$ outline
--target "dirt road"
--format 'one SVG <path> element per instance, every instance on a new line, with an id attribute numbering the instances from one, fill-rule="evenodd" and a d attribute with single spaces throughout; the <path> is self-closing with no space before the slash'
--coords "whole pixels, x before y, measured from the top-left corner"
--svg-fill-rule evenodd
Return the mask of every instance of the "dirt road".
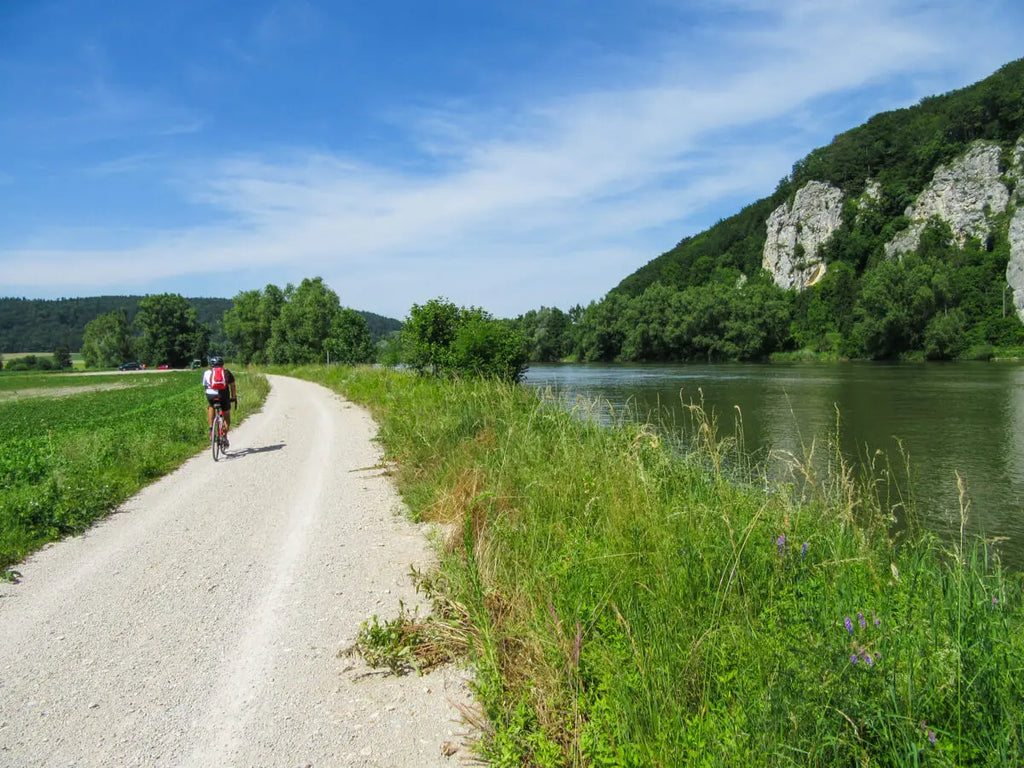
<path id="1" fill-rule="evenodd" d="M 21 584 L 0 584 L 0 766 L 175 766 L 218 767 L 445 766 L 457 765 L 467 749 L 447 758 L 445 744 L 461 745 L 456 703 L 469 700 L 462 672 L 452 669 L 422 677 L 359 676 L 366 669 L 337 653 L 351 644 L 362 622 L 375 614 L 388 619 L 417 601 L 409 575 L 410 564 L 426 565 L 430 557 L 423 529 L 405 522 L 391 482 L 376 468 L 381 453 L 371 439 L 376 427 L 366 413 L 321 387 L 289 378 L 275 377 L 264 410 L 233 431 L 231 456 L 215 464 L 207 451 L 147 489 L 85 535 L 48 547 L 20 566 Z"/>

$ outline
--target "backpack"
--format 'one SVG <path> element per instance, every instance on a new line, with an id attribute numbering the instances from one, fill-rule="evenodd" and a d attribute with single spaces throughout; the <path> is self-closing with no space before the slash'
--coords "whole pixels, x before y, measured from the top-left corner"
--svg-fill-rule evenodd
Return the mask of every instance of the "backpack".
<path id="1" fill-rule="evenodd" d="M 227 388 L 227 383 L 224 367 L 217 367 L 212 369 L 210 381 L 210 388 L 217 390 L 223 390 Z"/>

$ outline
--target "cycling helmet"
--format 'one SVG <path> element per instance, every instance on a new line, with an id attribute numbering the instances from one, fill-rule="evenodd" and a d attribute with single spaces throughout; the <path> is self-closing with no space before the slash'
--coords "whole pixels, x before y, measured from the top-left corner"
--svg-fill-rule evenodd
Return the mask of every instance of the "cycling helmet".
<path id="1" fill-rule="evenodd" d="M 209 359 L 209 363 L 211 367 L 222 367 L 224 363 L 223 358 L 219 356 L 210 356 Z"/>

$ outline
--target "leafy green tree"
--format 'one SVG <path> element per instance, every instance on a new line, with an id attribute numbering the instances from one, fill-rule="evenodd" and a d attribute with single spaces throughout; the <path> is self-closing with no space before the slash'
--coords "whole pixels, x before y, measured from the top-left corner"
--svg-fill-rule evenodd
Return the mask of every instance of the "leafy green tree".
<path id="1" fill-rule="evenodd" d="M 473 376 L 493 378 L 514 382 L 520 381 L 526 370 L 529 357 L 528 347 L 521 334 L 507 324 L 483 314 L 470 316 L 459 326 L 452 344 L 450 361 L 451 372 L 460 376 Z"/>
<path id="2" fill-rule="evenodd" d="M 358 312 L 349 308 L 340 308 L 332 324 L 330 336 L 325 343 L 325 348 L 329 355 L 331 362 L 348 365 L 353 365 L 374 362 L 375 350 L 366 318 Z"/>
<path id="3" fill-rule="evenodd" d="M 73 365 L 70 349 L 66 346 L 58 346 L 53 354 L 53 359 L 54 367 L 60 370 L 72 369 Z"/>
<path id="4" fill-rule="evenodd" d="M 406 361 L 406 354 L 401 330 L 391 332 L 377 343 L 376 350 L 376 359 L 382 365 L 390 367 L 395 367 Z"/>
<path id="5" fill-rule="evenodd" d="M 448 376 L 487 376 L 517 382 L 525 371 L 529 356 L 528 345 L 512 324 L 496 320 L 480 308 L 460 308 L 443 297 L 431 300 L 423 305 L 414 304 L 402 329 L 402 342 L 405 349 L 407 363 L 419 372 Z"/>
<path id="6" fill-rule="evenodd" d="M 279 317 L 285 301 L 285 292 L 275 285 L 269 284 L 261 291 L 257 290 L 243 291 L 235 296 L 232 308 L 225 312 L 222 323 L 225 335 L 235 347 L 239 361 L 245 364 L 254 363 L 259 364 L 267 362 L 267 348 L 272 337 L 273 326 Z"/>
<path id="7" fill-rule="evenodd" d="M 139 333 L 137 348 L 141 361 L 148 365 L 168 364 L 173 367 L 182 367 L 192 360 L 203 357 L 208 349 L 211 332 L 208 326 L 199 323 L 196 311 L 181 294 L 168 294 L 147 295 L 140 302 L 134 325 Z"/>
<path id="8" fill-rule="evenodd" d="M 339 299 L 336 293 L 325 285 L 321 277 L 303 279 L 298 288 L 288 285 L 284 292 L 284 303 L 276 320 L 273 324 L 271 338 L 267 349 L 269 362 L 277 364 L 305 364 L 325 361 L 326 355 L 325 342 L 330 338 L 335 319 L 340 311 Z"/>
<path id="9" fill-rule="evenodd" d="M 414 303 L 401 331 L 406 358 L 405 362 L 420 373 L 444 374 L 451 369 L 451 347 L 455 339 L 459 326 L 468 320 L 469 313 L 483 314 L 480 310 L 463 310 L 442 296 L 428 301 L 422 305 Z"/>
<path id="10" fill-rule="evenodd" d="M 109 368 L 130 360 L 133 356 L 132 339 L 126 312 L 123 308 L 116 311 L 100 315 L 85 325 L 82 350 L 83 359 L 87 368 Z"/>
<path id="11" fill-rule="evenodd" d="M 948 312 L 936 314 L 929 323 L 924 333 L 924 346 L 925 356 L 931 360 L 949 360 L 954 359 L 964 352 L 967 346 L 964 313 L 959 309 L 954 309 Z"/>
<path id="12" fill-rule="evenodd" d="M 569 316 L 556 307 L 542 307 L 535 314 L 533 326 L 529 334 L 523 334 L 530 344 L 530 359 L 540 362 L 557 362 L 567 355 L 570 344 L 569 334 L 570 326 Z"/>

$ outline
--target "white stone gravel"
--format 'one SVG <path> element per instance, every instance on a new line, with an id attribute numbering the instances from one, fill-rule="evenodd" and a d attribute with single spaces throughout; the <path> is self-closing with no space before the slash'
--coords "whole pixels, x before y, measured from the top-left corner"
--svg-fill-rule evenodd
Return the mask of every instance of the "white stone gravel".
<path id="1" fill-rule="evenodd" d="M 466 671 L 451 667 L 423 677 L 370 675 L 358 660 L 338 654 L 353 643 L 361 623 L 376 614 L 383 620 L 419 603 L 409 573 L 411 563 L 423 568 L 432 559 L 424 528 L 407 522 L 391 482 L 378 467 L 381 452 L 372 439 L 377 428 L 366 412 L 321 387 L 287 377 L 271 377 L 272 389 L 263 410 L 233 431 L 230 456 L 216 463 L 206 451 L 146 489 L 84 535 L 47 547 L 19 566 L 20 584 L 0 584 L 0 766 L 202 766 L 328 767 L 333 766 L 453 766 L 470 758 L 458 706 L 470 703 Z M 203 412 L 198 385 L 196 411 Z"/>

